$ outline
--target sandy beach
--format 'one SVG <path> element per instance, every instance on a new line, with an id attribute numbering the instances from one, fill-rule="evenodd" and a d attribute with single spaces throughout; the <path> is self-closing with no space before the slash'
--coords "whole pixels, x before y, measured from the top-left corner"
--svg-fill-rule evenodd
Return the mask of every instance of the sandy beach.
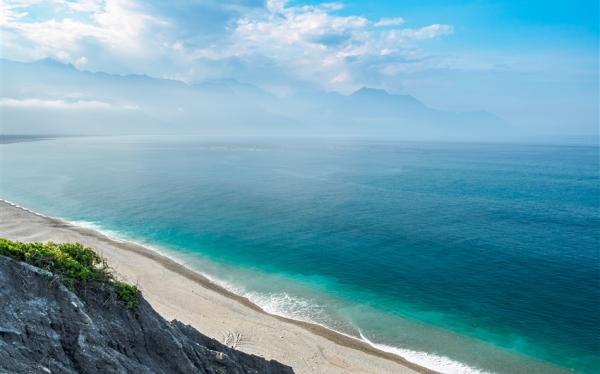
<path id="1" fill-rule="evenodd" d="M 211 282 L 200 274 L 144 246 L 133 243 L 114 240 L 99 232 L 76 226 L 62 220 L 41 215 L 0 200 L 0 237 L 22 241 L 37 241 L 78 242 L 94 248 L 103 255 L 119 277 L 140 287 L 144 296 L 157 311 L 169 320 L 176 319 L 193 326 L 203 333 L 243 351 L 279 361 L 291 366 L 298 373 L 431 373 L 431 371 L 409 362 L 398 356 L 378 350 L 363 342 L 332 331 L 317 325 L 268 314 L 245 298 L 238 296 Z"/>

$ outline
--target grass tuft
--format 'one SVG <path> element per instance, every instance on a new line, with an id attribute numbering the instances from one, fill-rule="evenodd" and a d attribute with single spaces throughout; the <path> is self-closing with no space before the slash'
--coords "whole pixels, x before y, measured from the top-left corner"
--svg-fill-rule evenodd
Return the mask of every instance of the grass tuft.
<path id="1" fill-rule="evenodd" d="M 115 279 L 104 259 L 92 249 L 79 243 L 56 243 L 52 242 L 42 243 L 38 242 L 32 243 L 26 243 L 0 238 L 0 254 L 32 265 L 49 271 L 58 276 L 65 285 L 74 290 L 84 287 L 90 283 L 108 284 L 113 286 L 120 300 L 124 302 L 128 309 L 134 309 L 139 305 L 140 293 L 138 288 Z"/>

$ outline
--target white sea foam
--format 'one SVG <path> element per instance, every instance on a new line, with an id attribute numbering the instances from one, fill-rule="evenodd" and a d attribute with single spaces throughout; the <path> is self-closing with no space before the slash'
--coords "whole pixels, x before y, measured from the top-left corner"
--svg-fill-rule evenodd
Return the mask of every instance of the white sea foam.
<path id="1" fill-rule="evenodd" d="M 324 313 L 323 308 L 315 303 L 303 298 L 292 296 L 284 292 L 280 293 L 272 293 L 266 294 L 254 292 L 248 292 L 243 295 L 248 298 L 251 302 L 259 306 L 268 313 L 292 319 L 315 323 L 315 320 L 320 320 Z"/>
<path id="2" fill-rule="evenodd" d="M 193 266 L 186 264 L 182 264 L 185 266 L 199 273 L 207 279 L 212 283 L 217 285 L 228 291 L 233 293 L 237 295 L 247 297 L 245 289 L 237 285 L 215 277 L 211 275 L 204 272 L 199 271 Z"/>
<path id="3" fill-rule="evenodd" d="M 286 293 L 265 294 L 252 292 L 242 294 L 252 302 L 260 307 L 268 313 L 292 319 L 299 320 L 316 324 L 346 336 L 357 340 L 361 340 L 375 348 L 401 357 L 408 361 L 427 368 L 446 374 L 492 374 L 490 372 L 471 367 L 463 363 L 451 359 L 447 357 L 424 352 L 390 346 L 383 344 L 375 343 L 365 337 L 363 333 L 359 331 L 360 338 L 334 330 L 327 326 L 315 321 L 322 320 L 325 312 L 323 307 L 313 303 L 310 300 L 290 295 Z"/>
<path id="4" fill-rule="evenodd" d="M 360 332 L 361 339 L 373 347 L 383 351 L 397 355 L 407 360 L 408 361 L 433 370 L 446 374 L 493 374 L 489 372 L 479 369 L 473 368 L 460 362 L 456 361 L 444 356 L 441 356 L 424 352 L 390 346 L 373 342 L 364 336 L 362 332 Z"/>
<path id="5" fill-rule="evenodd" d="M 15 203 L 8 201 L 9 200 L 0 199 L 1 202 L 12 206 L 28 212 L 37 216 L 47 218 L 53 218 L 37 212 L 36 212 L 25 207 L 19 205 Z"/>
<path id="6" fill-rule="evenodd" d="M 98 232 L 114 241 L 121 242 L 132 242 L 132 241 L 119 232 L 103 228 L 102 226 L 94 222 L 77 220 L 75 221 L 65 221 L 74 226 L 76 226 L 85 229 L 92 230 Z"/>
<path id="7" fill-rule="evenodd" d="M 108 229 L 105 228 L 99 224 L 94 222 L 78 220 L 72 221 L 65 220 L 65 222 L 77 227 L 95 231 L 107 237 L 113 241 L 121 243 L 131 243 L 143 247 L 159 254 L 179 264 L 191 268 L 185 262 L 178 258 L 171 255 L 171 253 L 162 247 L 154 245 L 142 240 L 136 240 L 121 232 Z"/>

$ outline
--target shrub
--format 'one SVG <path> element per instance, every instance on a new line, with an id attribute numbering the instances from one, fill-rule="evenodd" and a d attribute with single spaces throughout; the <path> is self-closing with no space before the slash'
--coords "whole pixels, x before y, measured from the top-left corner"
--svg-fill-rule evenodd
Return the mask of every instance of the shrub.
<path id="1" fill-rule="evenodd" d="M 120 299 L 125 302 L 128 309 L 134 309 L 138 306 L 139 302 L 139 295 L 140 291 L 139 291 L 138 287 L 122 282 L 118 281 L 114 281 L 113 283 L 117 294 Z"/>
<path id="2" fill-rule="evenodd" d="M 116 280 L 103 258 L 92 249 L 79 243 L 56 243 L 52 242 L 42 243 L 38 242 L 32 243 L 26 243 L 0 238 L 0 254 L 15 259 L 49 271 L 59 277 L 67 287 L 74 289 L 85 287 L 88 283 L 92 282 L 112 285 L 120 299 L 125 303 L 127 308 L 134 309 L 139 303 L 140 292 L 138 288 Z"/>

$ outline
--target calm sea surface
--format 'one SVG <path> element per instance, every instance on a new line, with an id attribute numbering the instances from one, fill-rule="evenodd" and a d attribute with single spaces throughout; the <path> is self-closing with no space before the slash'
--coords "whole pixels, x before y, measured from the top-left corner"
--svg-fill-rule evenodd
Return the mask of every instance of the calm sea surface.
<path id="1" fill-rule="evenodd" d="M 600 373 L 600 186 L 598 146 L 567 146 L 275 140 L 269 141 L 115 137 L 111 138 L 69 138 L 0 144 L 0 197 L 46 214 L 97 227 L 115 235 L 147 243 L 203 272 L 271 312 L 318 323 L 365 340 L 421 364 L 447 372 L 548 373 L 573 372 Z"/>

